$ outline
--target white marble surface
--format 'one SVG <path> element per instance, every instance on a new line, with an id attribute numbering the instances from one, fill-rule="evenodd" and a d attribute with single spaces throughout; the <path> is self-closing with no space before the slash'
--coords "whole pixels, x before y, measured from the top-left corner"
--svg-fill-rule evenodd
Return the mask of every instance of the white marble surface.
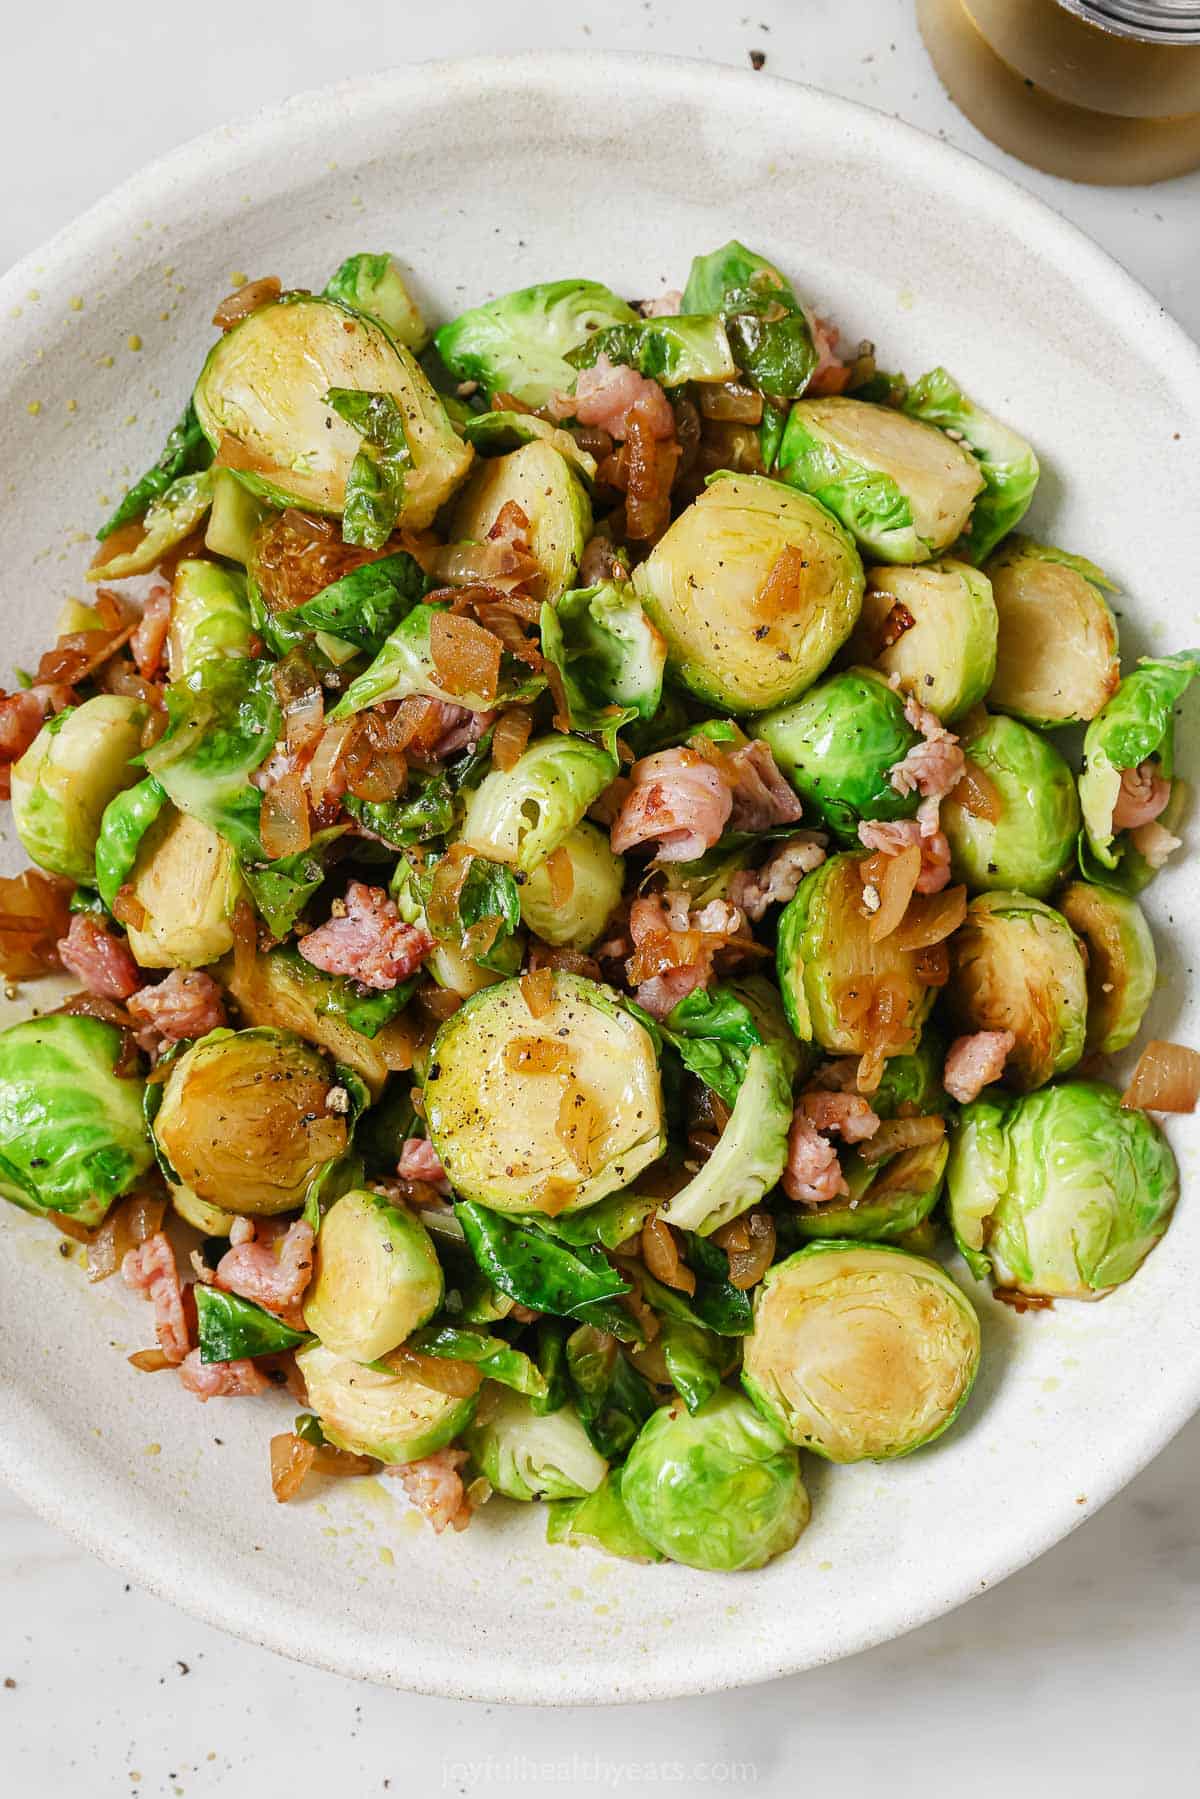
<path id="1" fill-rule="evenodd" d="M 203 1627 L 125 1584 L 0 1492 L 0 1788 L 14 1799 L 103 1799 L 120 1794 L 248 1799 L 335 1784 L 350 1799 L 387 1792 L 410 1795 L 668 1790 L 689 1795 L 733 1788 L 782 1796 L 819 1781 L 832 1799 L 887 1792 L 900 1799 L 968 1781 L 974 1799 L 1011 1794 L 1188 1792 L 1195 1780 L 1194 1691 L 1200 1656 L 1200 1422 L 1194 1423 L 1120 1498 L 1039 1563 L 947 1619 L 854 1660 L 735 1696 L 605 1712 L 507 1710 L 394 1695 L 292 1665 Z M 144 162 L 206 127 L 307 87 L 403 60 L 523 47 L 643 48 L 744 65 L 750 48 L 766 51 L 768 68 L 892 111 L 1010 170 L 1105 244 L 1198 336 L 1200 295 L 1193 278 L 1200 232 L 1200 175 L 1150 190 L 1090 191 L 1022 170 L 985 144 L 946 101 L 924 59 L 908 0 L 758 0 L 750 14 L 706 0 L 607 0 L 593 6 L 442 0 L 436 8 L 364 0 L 272 11 L 216 0 L 190 11 L 134 0 L 107 11 L 65 0 L 6 20 L 0 164 L 5 170 L 0 265 L 7 265 Z"/>

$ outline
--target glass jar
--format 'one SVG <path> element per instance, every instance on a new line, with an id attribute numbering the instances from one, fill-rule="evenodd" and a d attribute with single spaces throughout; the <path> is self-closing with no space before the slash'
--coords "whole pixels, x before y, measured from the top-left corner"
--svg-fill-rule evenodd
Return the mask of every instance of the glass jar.
<path id="1" fill-rule="evenodd" d="M 955 102 L 987 136 L 1032 165 L 1079 180 L 1113 184 L 1151 182 L 1200 165 L 1200 0 L 917 0 L 921 28 L 934 65 Z"/>

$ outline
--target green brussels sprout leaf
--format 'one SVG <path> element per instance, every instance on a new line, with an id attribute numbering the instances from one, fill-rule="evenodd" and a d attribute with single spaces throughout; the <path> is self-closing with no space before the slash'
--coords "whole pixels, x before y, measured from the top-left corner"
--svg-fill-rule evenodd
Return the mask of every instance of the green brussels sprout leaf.
<path id="1" fill-rule="evenodd" d="M 600 1454 L 611 1460 L 625 1455 L 643 1423 L 654 1412 L 656 1401 L 651 1385 L 634 1369 L 608 1330 L 588 1324 L 575 1329 L 565 1342 L 570 1384 L 578 1412 L 590 1439 Z"/>
<path id="2" fill-rule="evenodd" d="M 404 425 L 404 416 L 397 401 L 387 393 L 332 387 L 324 396 L 324 402 L 362 436 L 363 446 L 353 460 L 346 482 L 342 530 L 344 542 L 376 549 L 386 543 L 395 527 L 403 505 L 406 474 L 412 460 Z"/>
<path id="3" fill-rule="evenodd" d="M 86 577 L 89 582 L 124 580 L 154 570 L 169 552 L 195 531 L 211 508 L 214 490 L 214 475 L 211 470 L 180 476 L 149 504 L 142 521 L 143 536 L 132 549 L 111 554 L 106 561 L 90 563 Z"/>
<path id="4" fill-rule="evenodd" d="M 111 909 L 119 889 L 129 881 L 143 837 L 168 803 L 166 791 L 153 776 L 148 776 L 115 796 L 103 812 L 95 853 L 96 886 L 106 907 Z"/>
<path id="5" fill-rule="evenodd" d="M 170 432 L 158 459 L 125 494 L 117 508 L 96 534 L 101 542 L 121 527 L 144 516 L 152 504 L 161 498 L 176 480 L 208 469 L 213 459 L 213 452 L 200 426 L 190 398 L 181 418 Z"/>
<path id="6" fill-rule="evenodd" d="M 983 475 L 984 488 L 975 500 L 970 519 L 957 547 L 973 563 L 983 563 L 1003 537 L 1019 523 L 1031 503 L 1039 477 L 1038 459 L 1031 446 L 1014 431 L 974 404 L 945 369 L 939 366 L 921 377 L 908 388 L 900 405 L 904 414 L 954 434 L 954 441 L 965 443 L 976 458 Z"/>
<path id="7" fill-rule="evenodd" d="M 633 323 L 609 326 L 593 334 L 585 342 L 567 353 L 566 360 L 575 371 L 592 367 L 604 355 L 611 364 L 631 366 L 644 376 L 656 379 L 663 388 L 678 387 L 690 381 L 702 383 L 725 382 L 733 378 L 737 369 L 723 322 L 717 314 L 694 314 L 656 317 Z"/>
<path id="8" fill-rule="evenodd" d="M 806 313 L 789 285 L 775 266 L 734 239 L 719 249 L 693 259 L 683 297 L 685 313 L 719 312 L 723 316 L 733 357 L 745 380 L 767 396 L 794 399 L 804 392 L 819 359 Z M 766 469 L 772 468 L 776 444 L 764 444 L 763 461 Z M 777 420 L 782 431 L 782 415 L 769 409 L 763 419 Z"/>
<path id="9" fill-rule="evenodd" d="M 245 861 L 267 861 L 259 833 L 261 795 L 247 778 L 267 758 L 279 734 L 281 717 L 272 679 L 272 664 L 260 660 L 213 658 L 202 663 L 185 681 L 171 684 L 166 691 L 168 723 L 165 733 L 144 756 L 145 764 L 179 810 L 201 820 L 226 838 Z"/>
<path id="10" fill-rule="evenodd" d="M 430 336 L 417 304 L 410 294 L 397 260 L 387 253 L 355 253 L 342 263 L 326 285 L 324 295 L 353 310 L 364 314 L 380 323 L 393 339 L 416 354 L 424 348 Z"/>
<path id="11" fill-rule="evenodd" d="M 311 1341 L 311 1333 L 295 1330 L 269 1311 L 237 1295 L 198 1280 L 193 1289 L 196 1303 L 198 1339 L 202 1363 L 211 1364 L 280 1353 Z"/>

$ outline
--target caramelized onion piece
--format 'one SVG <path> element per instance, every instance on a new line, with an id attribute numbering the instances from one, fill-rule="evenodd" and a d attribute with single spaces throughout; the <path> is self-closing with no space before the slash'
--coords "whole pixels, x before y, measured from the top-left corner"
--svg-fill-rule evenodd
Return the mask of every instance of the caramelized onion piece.
<path id="1" fill-rule="evenodd" d="M 295 1433 L 287 1432 L 273 1436 L 270 1441 L 271 1484 L 276 1500 L 281 1503 L 286 1503 L 296 1496 L 313 1467 L 317 1447 Z"/>
<path id="2" fill-rule="evenodd" d="M 1122 1107 L 1170 1113 L 1192 1113 L 1200 1095 L 1200 1052 L 1165 1040 L 1152 1040 L 1145 1046 L 1122 1099 Z"/>
<path id="3" fill-rule="evenodd" d="M 158 1372 L 177 1365 L 159 1347 L 131 1353 L 127 1358 L 128 1362 L 140 1371 L 147 1372 Z"/>
<path id="4" fill-rule="evenodd" d="M 551 1038 L 528 1037 L 509 1040 L 504 1053 L 505 1068 L 512 1072 L 532 1075 L 557 1073 L 569 1061 L 569 1054 L 565 1045 Z"/>
<path id="5" fill-rule="evenodd" d="M 782 617 L 801 616 L 804 612 L 809 565 L 805 553 L 797 545 L 788 545 L 775 559 L 765 579 L 755 594 L 749 609 L 754 617 L 769 624 Z"/>
<path id="6" fill-rule="evenodd" d="M 574 871 L 570 855 L 565 846 L 559 845 L 548 858 L 545 865 L 550 887 L 551 903 L 557 908 L 565 907 L 571 900 L 574 890 Z"/>
<path id="7" fill-rule="evenodd" d="M 11 980 L 32 979 L 58 966 L 57 942 L 67 935 L 70 923 L 69 900 L 72 888 L 70 882 L 34 869 L 27 869 L 17 876 L 0 878 L 0 971 Z"/>
<path id="8" fill-rule="evenodd" d="M 65 1236 L 76 1242 L 83 1244 L 90 1244 L 93 1238 L 93 1230 L 81 1224 L 75 1219 L 66 1214 L 50 1209 L 46 1215 L 59 1231 Z"/>
<path id="9" fill-rule="evenodd" d="M 434 1356 L 414 1351 L 402 1345 L 382 1359 L 393 1371 L 433 1390 L 455 1397 L 463 1398 L 472 1396 L 481 1386 L 483 1378 L 481 1371 L 473 1364 L 459 1359 Z"/>
<path id="10" fill-rule="evenodd" d="M 982 820 L 994 823 L 1000 819 L 1003 809 L 1003 802 L 995 784 L 983 768 L 968 757 L 965 762 L 964 772 L 961 779 L 953 791 L 952 797 L 965 811 Z"/>
<path id="11" fill-rule="evenodd" d="M 552 970 L 540 969 L 522 974 L 519 982 L 524 1002 L 532 1017 L 538 1019 L 547 1015 L 553 1003 L 554 994 Z"/>
<path id="12" fill-rule="evenodd" d="M 902 920 L 892 935 L 894 947 L 903 950 L 914 951 L 927 949 L 943 942 L 964 922 L 967 904 L 967 889 L 961 885 L 930 895 L 914 894 Z"/>
<path id="13" fill-rule="evenodd" d="M 491 746 L 492 765 L 502 772 L 512 768 L 524 752 L 532 730 L 532 715 L 528 707 L 512 706 L 502 712 L 494 727 Z"/>
<path id="14" fill-rule="evenodd" d="M 868 935 L 871 942 L 879 942 L 892 934 L 902 922 L 912 900 L 921 870 L 921 852 L 919 846 L 911 845 L 893 856 L 870 856 L 861 867 L 864 880 L 864 906 L 871 887 L 878 894 L 879 905 L 869 914 Z"/>
<path id="15" fill-rule="evenodd" d="M 222 330 L 227 331 L 257 310 L 277 299 L 281 292 L 281 280 L 275 276 L 268 276 L 247 282 L 222 300 L 212 318 L 212 324 Z"/>
<path id="16" fill-rule="evenodd" d="M 692 1296 L 696 1289 L 696 1277 L 693 1271 L 681 1260 L 675 1235 L 671 1227 L 661 1217 L 654 1215 L 642 1226 L 641 1239 L 642 1258 L 649 1273 L 665 1285 Z"/>
<path id="17" fill-rule="evenodd" d="M 768 1212 L 755 1210 L 741 1216 L 714 1233 L 712 1240 L 725 1250 L 729 1260 L 729 1278 L 732 1285 L 740 1290 L 748 1290 L 760 1282 L 772 1262 L 776 1245 L 776 1229 L 774 1220 Z"/>
<path id="18" fill-rule="evenodd" d="M 457 696 L 472 693 L 490 706 L 498 687 L 502 646 L 499 637 L 467 617 L 451 613 L 439 612 L 433 615 L 430 626 L 430 654 L 441 683 L 450 694 Z"/>
<path id="19" fill-rule="evenodd" d="M 325 1444 L 316 1447 L 311 1467 L 312 1473 L 333 1478 L 346 1478 L 370 1473 L 375 1464 L 371 1458 Z"/>
<path id="20" fill-rule="evenodd" d="M 898 1118 L 882 1121 L 873 1136 L 857 1146 L 861 1159 L 870 1164 L 875 1164 L 901 1151 L 929 1145 L 941 1141 L 945 1135 L 945 1118 L 939 1115 L 929 1115 L 910 1118 Z"/>
<path id="21" fill-rule="evenodd" d="M 705 383 L 698 389 L 698 402 L 700 411 L 706 419 L 754 424 L 761 423 L 763 411 L 763 396 L 756 390 L 739 382 Z"/>
<path id="22" fill-rule="evenodd" d="M 260 823 L 260 832 L 263 848 L 267 856 L 273 860 L 306 850 L 311 842 L 311 829 L 307 796 L 300 771 L 292 771 L 283 775 L 263 792 Z"/>

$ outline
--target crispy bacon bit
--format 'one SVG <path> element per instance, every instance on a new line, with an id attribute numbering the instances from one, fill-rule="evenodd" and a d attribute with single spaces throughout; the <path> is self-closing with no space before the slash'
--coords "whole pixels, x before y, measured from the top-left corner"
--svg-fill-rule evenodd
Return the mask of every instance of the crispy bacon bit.
<path id="1" fill-rule="evenodd" d="M 524 752 L 532 730 L 532 714 L 528 707 L 512 706 L 502 711 L 496 722 L 491 745 L 492 765 L 502 772 L 512 768 Z"/>
<path id="2" fill-rule="evenodd" d="M 943 1085 L 952 1098 L 963 1104 L 971 1103 L 984 1088 L 999 1079 L 1016 1040 L 1011 1030 L 978 1032 L 956 1038 L 951 1044 L 946 1057 L 943 1072 Z"/>
<path id="3" fill-rule="evenodd" d="M 666 441 L 674 436 L 674 418 L 669 401 L 659 384 L 625 365 L 614 365 L 602 354 L 593 367 L 580 372 L 570 410 L 580 424 L 601 427 L 619 442 L 629 437 L 631 413 L 640 406 L 639 422 L 652 438 Z"/>
<path id="4" fill-rule="evenodd" d="M 92 914 L 81 912 L 72 917 L 68 934 L 58 943 L 58 954 L 63 966 L 81 982 L 88 992 L 99 998 L 124 1001 L 137 991 L 141 984 L 141 977 L 136 963 L 124 940 L 115 936 Z"/>
<path id="5" fill-rule="evenodd" d="M 802 804 L 779 770 L 769 747 L 763 741 L 755 741 L 725 754 L 723 764 L 732 788 L 732 809 L 728 825 L 732 830 L 753 833 L 800 821 L 802 814 Z"/>
<path id="6" fill-rule="evenodd" d="M 1169 802 L 1172 783 L 1163 777 L 1157 758 L 1150 758 L 1133 767 L 1120 770 L 1120 785 L 1112 816 L 1112 830 L 1136 829 L 1157 819 Z"/>
<path id="7" fill-rule="evenodd" d="M 656 841 L 659 861 L 693 861 L 718 841 L 732 813 L 733 800 L 730 785 L 721 770 L 687 747 L 660 751 L 632 764 L 629 788 L 611 832 L 612 849 L 620 855 L 644 842 Z"/>
<path id="8" fill-rule="evenodd" d="M 448 1526 L 459 1532 L 468 1526 L 472 1513 L 458 1469 L 468 1460 L 467 1451 L 443 1448 L 432 1455 L 403 1465 L 385 1467 L 383 1473 L 397 1476 L 411 1503 L 426 1516 L 436 1533 L 441 1534 Z"/>
<path id="9" fill-rule="evenodd" d="M 1195 1110 L 1200 1091 L 1200 1055 L 1194 1050 L 1168 1041 L 1151 1040 L 1143 1050 L 1121 1102 L 1124 1108 L 1151 1110 L 1167 1113 L 1190 1113 Z"/>
<path id="10" fill-rule="evenodd" d="M 743 870 L 734 875 L 728 888 L 728 898 L 753 922 L 761 921 L 771 904 L 785 904 L 793 898 L 803 878 L 825 861 L 827 840 L 822 833 L 801 832 L 777 846 L 758 871 Z"/>
<path id="11" fill-rule="evenodd" d="M 268 276 L 247 282 L 222 300 L 212 318 L 212 324 L 223 331 L 227 331 L 257 310 L 277 299 L 281 292 L 281 280 L 275 276 Z"/>
<path id="12" fill-rule="evenodd" d="M 19 760 L 30 747 L 48 716 L 61 711 L 76 701 L 70 687 L 60 682 L 42 682 L 10 694 L 0 694 L 0 762 L 3 766 L 4 797 L 8 797 L 9 766 Z"/>
<path id="13" fill-rule="evenodd" d="M 141 618 L 130 639 L 130 648 L 140 676 L 149 679 L 157 675 L 162 667 L 164 650 L 170 624 L 171 590 L 165 583 L 156 583 L 148 593 Z"/>
<path id="14" fill-rule="evenodd" d="M 690 1295 L 696 1292 L 696 1275 L 680 1258 L 677 1239 L 670 1225 L 656 1214 L 648 1218 L 641 1231 L 640 1242 L 642 1258 L 649 1273 L 665 1285 Z"/>
<path id="15" fill-rule="evenodd" d="M 186 1356 L 179 1369 L 181 1383 L 203 1403 L 214 1397 L 255 1396 L 267 1391 L 272 1384 L 251 1360 L 243 1358 L 223 1362 L 203 1363 L 199 1349 L 194 1349 Z"/>
<path id="16" fill-rule="evenodd" d="M 170 971 L 161 982 L 145 987 L 129 998 L 128 1007 L 131 1017 L 142 1027 L 168 1043 L 197 1038 L 226 1025 L 227 1021 L 221 988 L 210 975 L 202 971 L 177 969 Z"/>
<path id="17" fill-rule="evenodd" d="M 409 1137 L 402 1145 L 397 1171 L 401 1178 L 410 1181 L 420 1181 L 449 1190 L 449 1181 L 436 1149 L 427 1138 Z"/>
<path id="18" fill-rule="evenodd" d="M 918 809 L 917 818 L 898 821 L 861 821 L 858 828 L 859 841 L 869 850 L 893 857 L 915 844 L 920 848 L 922 860 L 921 871 L 916 883 L 916 892 L 923 894 L 939 893 L 950 881 L 950 856 L 949 843 L 940 827 L 938 801 L 926 800 Z"/>
<path id="19" fill-rule="evenodd" d="M 1156 819 L 1139 826 L 1132 831 L 1130 840 L 1134 848 L 1145 860 L 1151 868 L 1158 871 L 1181 845 L 1182 840 L 1164 827 Z"/>
<path id="20" fill-rule="evenodd" d="M 442 685 L 454 695 L 476 694 L 488 705 L 494 699 L 498 688 L 502 645 L 495 635 L 467 617 L 446 612 L 433 614 L 430 627 L 430 651 L 432 660 Z"/>
<path id="21" fill-rule="evenodd" d="M 285 1230 L 269 1221 L 245 1221 L 251 1230 L 248 1237 L 240 1231 L 236 1243 L 231 1232 L 231 1247 L 219 1261 L 215 1274 L 215 1285 L 260 1305 L 294 1325 L 303 1328 L 299 1302 L 312 1277 L 314 1232 L 306 1221 L 294 1221 Z"/>
<path id="22" fill-rule="evenodd" d="M 797 1107 L 788 1137 L 788 1159 L 781 1180 L 784 1192 L 794 1203 L 813 1207 L 828 1203 L 848 1194 L 849 1190 L 842 1175 L 837 1153 L 830 1141 L 817 1130 L 801 1107 Z"/>
<path id="23" fill-rule="evenodd" d="M 125 1255 L 121 1267 L 123 1279 L 130 1288 L 143 1292 L 150 1300 L 155 1310 L 155 1326 L 159 1347 L 172 1363 L 182 1363 L 189 1351 L 189 1335 L 178 1271 L 173 1250 L 164 1233 L 159 1230 Z"/>
<path id="24" fill-rule="evenodd" d="M 297 946 L 302 957 L 315 967 L 329 974 L 347 975 L 376 990 L 390 990 L 417 970 L 435 943 L 430 933 L 422 927 L 405 924 L 385 890 L 352 880 L 347 889 L 343 911 L 300 939 Z"/>
<path id="25" fill-rule="evenodd" d="M 941 800 L 959 784 L 965 771 L 965 757 L 957 737 L 946 729 L 932 712 L 909 696 L 904 707 L 905 718 L 912 728 L 920 733 L 922 739 L 888 773 L 893 788 L 902 795 L 919 792 L 924 799 Z"/>
<path id="26" fill-rule="evenodd" d="M 68 934 L 72 916 L 69 911 L 70 882 L 28 868 L 16 877 L 0 877 L 0 971 L 11 980 L 35 978 L 59 966 L 58 942 Z"/>
<path id="27" fill-rule="evenodd" d="M 75 686 L 93 674 L 132 638 L 139 622 L 138 615 L 132 612 L 127 616 L 112 594 L 101 592 L 95 609 L 104 616 L 104 601 L 114 602 L 109 616 L 116 616 L 118 622 L 110 626 L 61 635 L 53 648 L 43 653 L 38 665 L 36 684 Z M 107 553 L 113 541 L 110 537 L 100 550 Z"/>
<path id="28" fill-rule="evenodd" d="M 836 395 L 844 391 L 853 374 L 853 364 L 844 363 L 838 353 L 840 331 L 834 323 L 809 312 L 808 320 L 815 347 L 818 353 L 818 361 L 805 389 L 806 394 L 812 396 Z"/>
<path id="29" fill-rule="evenodd" d="M 859 1143 L 873 1137 L 880 1128 L 880 1119 L 864 1098 L 857 1094 L 815 1089 L 802 1096 L 798 1107 L 814 1129 L 823 1133 L 835 1132 L 847 1143 Z"/>

